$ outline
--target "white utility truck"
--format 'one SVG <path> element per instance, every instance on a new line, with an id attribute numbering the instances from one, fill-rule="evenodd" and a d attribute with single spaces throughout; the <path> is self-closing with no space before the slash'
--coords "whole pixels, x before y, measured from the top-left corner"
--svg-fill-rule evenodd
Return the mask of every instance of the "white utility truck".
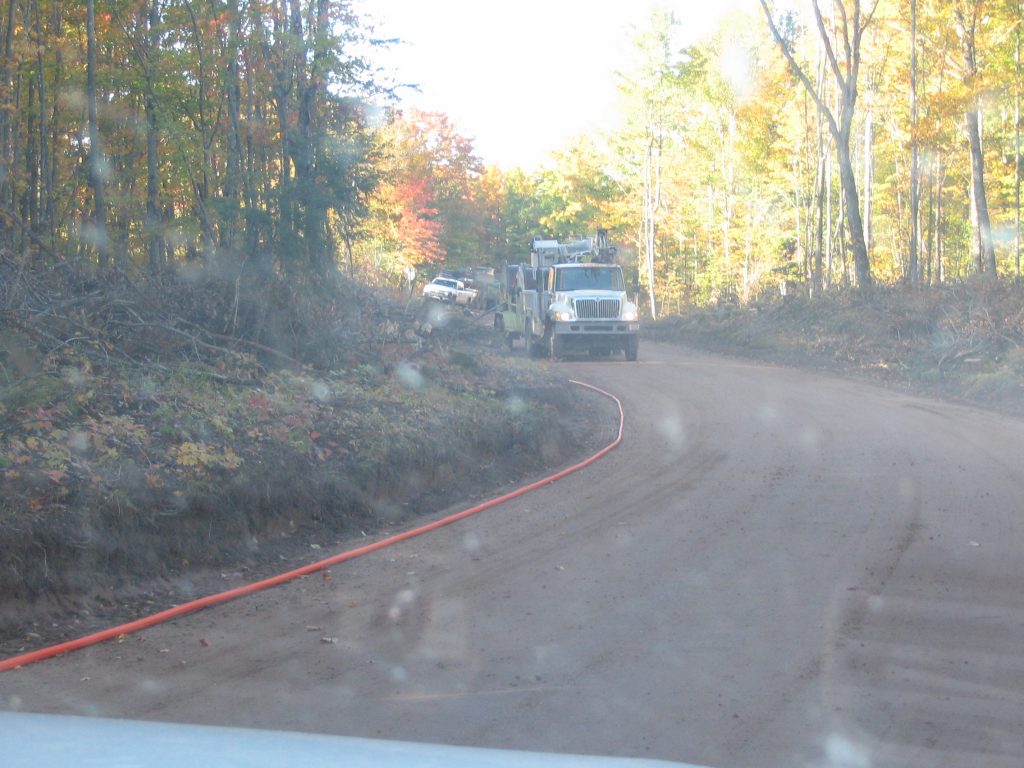
<path id="1" fill-rule="evenodd" d="M 554 240 L 534 240 L 529 264 L 509 265 L 505 274 L 503 309 L 495 316 L 495 327 L 507 337 L 510 347 L 515 338 L 522 338 L 530 356 L 550 355 L 555 360 L 575 351 L 584 351 L 595 357 L 607 356 L 616 351 L 623 351 L 627 360 L 636 361 L 639 348 L 639 318 L 637 305 L 628 299 L 621 266 L 612 262 L 616 250 L 608 242 L 606 230 L 598 230 L 597 237 L 564 243 Z"/>

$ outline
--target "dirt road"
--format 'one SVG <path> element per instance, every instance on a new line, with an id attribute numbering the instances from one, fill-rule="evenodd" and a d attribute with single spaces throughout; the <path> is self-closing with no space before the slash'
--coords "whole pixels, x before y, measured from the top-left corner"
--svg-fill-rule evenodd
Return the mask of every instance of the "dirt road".
<path id="1" fill-rule="evenodd" d="M 112 643 L 0 676 L 0 707 L 292 729 L 408 740 L 674 759 L 715 766 L 1018 766 L 1024 763 L 1024 545 L 1024 422 L 822 376 L 698 355 L 667 346 L 647 345 L 640 362 L 560 363 L 565 374 L 608 388 L 623 398 L 627 421 L 623 446 L 590 470 L 451 527 L 335 569 L 329 581 L 318 575 Z"/>

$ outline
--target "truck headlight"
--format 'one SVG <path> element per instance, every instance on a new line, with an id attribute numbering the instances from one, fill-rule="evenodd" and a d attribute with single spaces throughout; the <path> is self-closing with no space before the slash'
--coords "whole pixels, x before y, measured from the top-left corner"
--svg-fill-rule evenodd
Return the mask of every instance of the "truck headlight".
<path id="1" fill-rule="evenodd" d="M 623 309 L 622 318 L 623 321 L 632 322 L 638 320 L 638 310 L 636 306 L 628 305 Z"/>
<path id="2" fill-rule="evenodd" d="M 555 319 L 559 321 L 572 321 L 576 319 L 573 311 L 569 310 L 560 310 L 555 312 Z"/>

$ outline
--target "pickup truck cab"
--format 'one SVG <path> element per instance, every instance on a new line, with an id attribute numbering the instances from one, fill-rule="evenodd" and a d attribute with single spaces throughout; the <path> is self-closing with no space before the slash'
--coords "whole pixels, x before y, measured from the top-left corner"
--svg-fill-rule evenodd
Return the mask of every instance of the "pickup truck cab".
<path id="1" fill-rule="evenodd" d="M 424 287 L 423 292 L 424 298 L 433 299 L 459 305 L 469 305 L 476 296 L 476 291 L 467 288 L 462 281 L 444 277 L 437 277 Z"/>

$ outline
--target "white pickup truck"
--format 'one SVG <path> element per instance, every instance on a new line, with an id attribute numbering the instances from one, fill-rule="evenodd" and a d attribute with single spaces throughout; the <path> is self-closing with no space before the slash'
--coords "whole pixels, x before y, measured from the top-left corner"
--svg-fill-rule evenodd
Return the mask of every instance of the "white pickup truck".
<path id="1" fill-rule="evenodd" d="M 475 290 L 467 288 L 463 282 L 450 278 L 438 277 L 425 286 L 422 293 L 424 298 L 433 299 L 458 305 L 469 305 L 477 295 Z"/>

